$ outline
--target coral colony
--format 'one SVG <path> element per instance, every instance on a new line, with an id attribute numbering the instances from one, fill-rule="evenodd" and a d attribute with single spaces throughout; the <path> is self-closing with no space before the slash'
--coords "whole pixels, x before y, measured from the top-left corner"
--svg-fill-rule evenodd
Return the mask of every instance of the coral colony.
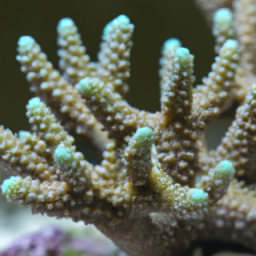
<path id="1" fill-rule="evenodd" d="M 54 70 L 46 55 L 31 36 L 23 36 L 18 40 L 18 59 L 36 97 L 30 100 L 27 106 L 27 115 L 32 131 L 20 131 L 18 135 L 0 126 L 0 166 L 13 175 L 2 184 L 2 191 L 8 201 L 32 208 L 32 212 L 60 218 L 67 218 L 93 224 L 116 243 L 123 250 L 131 255 L 180 255 L 192 242 L 212 239 L 238 243 L 256 252 L 256 194 L 255 190 L 256 174 L 256 87 L 255 83 L 256 59 L 256 0 L 249 0 L 221 1 L 198 0 L 197 2 L 208 18 L 212 16 L 214 34 L 216 38 L 215 50 L 218 55 L 207 78 L 203 79 L 203 85 L 193 88 L 193 55 L 176 39 L 169 39 L 163 44 L 160 74 L 161 112 L 151 113 L 133 108 L 122 98 L 128 89 L 127 81 L 130 65 L 129 58 L 132 45 L 131 39 L 134 26 L 126 15 L 120 15 L 105 26 L 97 64 L 91 61 L 86 53 L 76 26 L 70 18 L 63 18 L 58 25 L 59 64 L 61 72 Z M 235 118 L 216 150 L 208 152 L 204 138 L 204 133 L 208 124 L 212 123 L 236 98 L 240 103 Z M 74 139 L 69 132 L 78 136 L 102 158 L 99 165 L 91 165 L 74 146 Z"/>

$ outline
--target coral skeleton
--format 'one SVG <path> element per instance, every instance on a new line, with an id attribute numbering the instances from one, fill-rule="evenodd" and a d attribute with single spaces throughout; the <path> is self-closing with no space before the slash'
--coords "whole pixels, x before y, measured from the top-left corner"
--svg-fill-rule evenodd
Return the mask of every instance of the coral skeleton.
<path id="1" fill-rule="evenodd" d="M 192 242 L 212 239 L 238 243 L 256 252 L 256 194 L 255 190 L 256 172 L 255 163 L 256 141 L 256 88 L 255 81 L 256 0 L 250 0 L 224 1 L 209 1 L 197 0 L 207 16 L 213 18 L 213 33 L 216 38 L 215 50 L 217 55 L 211 71 L 203 81 L 203 85 L 194 86 L 193 64 L 194 56 L 175 38 L 169 39 L 163 44 L 160 75 L 161 107 L 160 112 L 152 113 L 134 108 L 123 99 L 129 88 L 127 82 L 130 75 L 130 56 L 134 26 L 124 14 L 119 16 L 104 27 L 98 62 L 90 61 L 75 23 L 69 18 L 62 19 L 57 26 L 59 51 L 58 50 L 60 72 L 55 70 L 35 40 L 29 36 L 22 36 L 18 42 L 18 60 L 36 97 L 30 100 L 27 106 L 27 115 L 32 131 L 20 131 L 17 135 L 0 126 L 0 167 L 8 171 L 12 176 L 2 183 L 2 192 L 9 201 L 31 208 L 33 213 L 39 213 L 59 218 L 66 218 L 93 224 L 116 243 L 124 251 L 132 255 L 182 255 Z M 206 127 L 231 105 L 235 99 L 240 102 L 235 118 L 216 150 L 208 151 L 204 137 Z M 77 136 L 92 148 L 101 161 L 98 165 L 90 164 L 76 148 L 71 134 Z M 218 9 L 224 5 L 231 8 Z"/>

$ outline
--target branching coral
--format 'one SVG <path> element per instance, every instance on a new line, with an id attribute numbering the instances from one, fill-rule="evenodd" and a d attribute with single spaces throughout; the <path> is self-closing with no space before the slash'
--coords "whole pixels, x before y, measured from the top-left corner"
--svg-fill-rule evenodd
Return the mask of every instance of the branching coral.
<path id="1" fill-rule="evenodd" d="M 3 183 L 2 191 L 9 201 L 31 207 L 33 212 L 94 224 L 125 251 L 132 255 L 177 255 L 185 250 L 193 240 L 218 239 L 236 242 L 256 251 L 255 243 L 256 225 L 255 169 L 252 165 L 255 161 L 256 111 L 256 87 L 253 83 L 254 61 L 254 15 L 255 1 L 236 0 L 234 14 L 228 9 L 217 10 L 213 18 L 217 57 L 207 78 L 203 79 L 203 85 L 193 88 L 193 55 L 176 39 L 168 39 L 162 48 L 161 69 L 161 112 L 151 113 L 133 108 L 122 97 L 128 89 L 127 80 L 129 76 L 129 58 L 132 44 L 131 39 L 134 26 L 126 16 L 121 15 L 109 23 L 104 29 L 97 63 L 93 63 L 87 55 L 74 22 L 68 18 L 62 19 L 57 26 L 61 74 L 55 70 L 35 40 L 28 36 L 21 37 L 18 43 L 18 60 L 37 97 L 30 100 L 27 106 L 27 114 L 31 127 L 31 132 L 21 131 L 17 137 L 9 129 L 0 128 L 0 166 L 14 175 Z M 241 103 L 233 122 L 218 148 L 209 153 L 206 148 L 203 136 L 207 126 L 215 120 L 237 97 Z M 75 133 L 91 146 L 102 159 L 101 164 L 94 166 L 85 160 L 83 154 L 76 151 L 73 138 L 68 132 Z M 249 14 L 251 19 L 243 18 Z M 238 35 L 238 41 L 233 38 Z"/>

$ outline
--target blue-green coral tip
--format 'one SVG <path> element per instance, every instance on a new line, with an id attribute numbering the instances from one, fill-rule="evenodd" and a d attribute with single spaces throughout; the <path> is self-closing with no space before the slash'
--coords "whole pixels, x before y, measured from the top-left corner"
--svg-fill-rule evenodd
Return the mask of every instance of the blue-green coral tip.
<path id="1" fill-rule="evenodd" d="M 86 77 L 80 81 L 79 86 L 80 91 L 82 95 L 86 97 L 87 96 L 91 95 L 93 88 L 96 86 L 95 79 L 88 77 Z"/>
<path id="2" fill-rule="evenodd" d="M 57 30 L 60 34 L 63 30 L 69 29 L 73 27 L 74 27 L 75 24 L 71 18 L 62 18 L 59 22 L 57 26 Z"/>
<path id="3" fill-rule="evenodd" d="M 225 177 L 233 175 L 234 171 L 235 171 L 234 168 L 233 164 L 229 161 L 228 160 L 224 160 L 222 161 L 216 166 L 215 170 L 217 173 L 218 174 L 222 176 L 226 176 Z"/>
<path id="4" fill-rule="evenodd" d="M 33 47 L 35 43 L 35 40 L 30 36 L 21 36 L 18 41 L 18 46 L 20 47 L 29 49 Z"/>
<path id="5" fill-rule="evenodd" d="M 233 18 L 232 12 L 227 8 L 222 8 L 218 10 L 217 10 L 214 15 L 214 20 L 217 25 L 221 25 L 228 24 L 232 22 Z"/>
<path id="6" fill-rule="evenodd" d="M 134 134 L 133 139 L 135 139 L 136 143 L 136 144 L 141 145 L 145 143 L 153 144 L 154 140 L 154 134 L 152 130 L 150 128 L 146 126 L 147 127 L 144 127 L 137 129 L 136 133 Z"/>
<path id="7" fill-rule="evenodd" d="M 119 15 L 116 19 L 118 23 L 124 25 L 128 25 L 130 23 L 130 19 L 125 15 Z"/>
<path id="8" fill-rule="evenodd" d="M 190 198 L 191 199 L 193 203 L 200 203 L 205 202 L 208 198 L 208 194 L 203 191 L 203 190 L 196 188 L 195 189 L 191 189 Z"/>
<path id="9" fill-rule="evenodd" d="M 71 166 L 74 160 L 74 158 L 72 150 L 70 148 L 63 145 L 61 145 L 57 147 L 54 153 L 54 161 L 58 166 L 63 167 Z"/>
<path id="10" fill-rule="evenodd" d="M 109 31 L 114 23 L 120 25 L 128 25 L 130 23 L 130 19 L 125 15 L 120 15 L 106 25 L 103 31 L 103 35 L 106 36 L 108 35 Z"/>
<path id="11" fill-rule="evenodd" d="M 32 109 L 36 109 L 40 107 L 41 103 L 41 101 L 39 97 L 35 97 L 31 99 L 30 99 L 28 103 L 29 104 L 29 108 Z"/>
<path id="12" fill-rule="evenodd" d="M 163 50 L 174 49 L 179 48 L 177 47 L 181 47 L 181 43 L 180 40 L 179 40 L 176 38 L 171 38 L 165 41 L 163 46 Z"/>
<path id="13" fill-rule="evenodd" d="M 8 179 L 4 180 L 3 184 L 2 185 L 2 193 L 3 195 L 7 195 L 8 193 L 8 192 L 12 186 L 12 185 L 16 180 L 16 178 L 18 177 L 12 176 Z"/>
<path id="14" fill-rule="evenodd" d="M 24 140 L 25 140 L 33 135 L 30 133 L 32 132 L 21 130 L 18 132 L 18 135 L 19 139 Z"/>
<path id="15" fill-rule="evenodd" d="M 176 56 L 179 57 L 182 62 L 187 62 L 189 59 L 190 53 L 188 49 L 183 47 L 179 47 L 176 51 Z"/>
<path id="16" fill-rule="evenodd" d="M 238 48 L 239 44 L 237 40 L 232 39 L 228 39 L 224 44 L 223 47 L 228 48 L 231 50 L 236 51 Z"/>

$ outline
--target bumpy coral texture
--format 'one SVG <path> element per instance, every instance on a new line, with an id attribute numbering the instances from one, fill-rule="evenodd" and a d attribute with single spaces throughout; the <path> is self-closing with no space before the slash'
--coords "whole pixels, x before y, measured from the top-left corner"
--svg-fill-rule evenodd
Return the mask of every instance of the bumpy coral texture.
<path id="1" fill-rule="evenodd" d="M 27 114 L 32 131 L 21 131 L 16 135 L 0 126 L 0 166 L 14 176 L 2 183 L 2 192 L 9 201 L 32 208 L 32 212 L 92 223 L 130 255 L 181 255 L 193 241 L 212 239 L 239 243 L 256 252 L 256 197 L 255 189 L 256 171 L 255 167 L 256 135 L 256 87 L 253 83 L 255 75 L 256 0 L 235 0 L 232 9 L 220 9 L 213 13 L 213 33 L 216 38 L 216 59 L 208 76 L 203 79 L 203 85 L 193 86 L 193 55 L 175 38 L 168 39 L 163 45 L 160 72 L 161 112 L 151 113 L 133 108 L 122 98 L 128 89 L 127 80 L 130 75 L 130 64 L 129 60 L 132 43 L 131 39 L 134 27 L 126 15 L 120 15 L 105 26 L 97 62 L 91 62 L 74 23 L 70 18 L 63 18 L 57 26 L 61 73 L 54 68 L 33 38 L 29 36 L 22 36 L 18 42 L 18 61 L 37 97 L 30 100 L 27 106 Z M 241 102 L 235 118 L 218 148 L 214 151 L 208 152 L 204 136 L 207 125 L 213 122 L 236 98 Z M 68 132 L 75 134 L 91 147 L 101 159 L 101 165 L 93 165 L 86 161 L 82 153 L 76 151 L 73 138 Z M 197 1 L 203 9 L 212 11 L 221 1 Z M 227 6 L 231 6 L 231 1 L 226 1 Z"/>

